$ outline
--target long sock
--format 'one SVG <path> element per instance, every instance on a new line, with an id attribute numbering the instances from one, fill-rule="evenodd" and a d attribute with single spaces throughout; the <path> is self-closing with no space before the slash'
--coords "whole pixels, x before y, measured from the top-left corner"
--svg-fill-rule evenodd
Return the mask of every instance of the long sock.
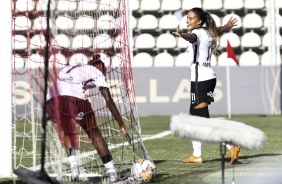
<path id="1" fill-rule="evenodd" d="M 105 164 L 104 165 L 108 172 L 116 172 L 113 160 L 109 161 L 111 162 L 108 162 Z"/>
<path id="2" fill-rule="evenodd" d="M 201 145 L 202 143 L 198 141 L 192 141 L 193 148 L 194 152 L 193 151 L 193 156 L 198 157 L 200 157 L 202 155 L 201 150 Z"/>

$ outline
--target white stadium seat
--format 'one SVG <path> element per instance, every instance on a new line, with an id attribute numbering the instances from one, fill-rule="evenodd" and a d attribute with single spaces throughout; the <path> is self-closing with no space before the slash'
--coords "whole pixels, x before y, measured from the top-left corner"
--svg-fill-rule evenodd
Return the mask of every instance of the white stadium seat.
<path id="1" fill-rule="evenodd" d="M 113 68 L 122 67 L 122 61 L 120 53 L 117 53 L 119 54 L 115 54 L 112 58 L 112 60 L 111 67 Z"/>
<path id="2" fill-rule="evenodd" d="M 138 35 L 135 41 L 135 47 L 138 49 L 151 49 L 155 47 L 155 39 L 152 35 L 147 33 L 143 33 L 143 34 Z"/>
<path id="3" fill-rule="evenodd" d="M 107 11 L 114 11 L 118 9 L 119 7 L 119 1 L 117 0 L 101 0 L 99 1 L 98 10 Z"/>
<path id="4" fill-rule="evenodd" d="M 131 11 L 135 11 L 139 10 L 139 5 L 140 7 L 139 2 L 139 0 L 130 0 L 129 6 Z"/>
<path id="5" fill-rule="evenodd" d="M 44 35 L 42 34 L 35 34 L 30 40 L 30 48 L 33 49 L 44 49 L 46 45 L 46 41 Z"/>
<path id="6" fill-rule="evenodd" d="M 154 66 L 157 67 L 170 67 L 174 66 L 174 59 L 172 55 L 166 52 L 161 53 L 157 54 L 154 60 Z"/>
<path id="7" fill-rule="evenodd" d="M 178 67 L 190 67 L 189 58 L 188 60 L 189 56 L 188 52 L 182 52 L 184 53 L 180 53 L 177 57 L 176 55 L 175 64 L 175 66 Z"/>
<path id="8" fill-rule="evenodd" d="M 261 66 L 271 66 L 280 65 L 281 61 L 281 57 L 278 57 L 276 62 L 271 60 L 271 53 L 268 51 L 267 51 L 263 53 L 261 57 Z"/>
<path id="9" fill-rule="evenodd" d="M 145 11 L 156 11 L 160 10 L 161 5 L 159 0 L 141 0 L 140 9 L 140 10 Z"/>
<path id="10" fill-rule="evenodd" d="M 14 48 L 16 50 L 23 50 L 27 48 L 27 38 L 23 35 L 14 35 L 12 38 L 12 48 Z"/>
<path id="11" fill-rule="evenodd" d="M 181 9 L 181 1 L 179 0 L 162 0 L 161 8 L 159 8 L 163 11 L 169 12 L 173 12 L 178 10 Z"/>
<path id="12" fill-rule="evenodd" d="M 232 30 L 234 29 L 238 29 L 242 28 L 242 20 L 240 16 L 236 14 L 232 13 L 230 14 L 225 15 L 222 19 L 222 24 L 220 25 L 225 25 L 229 20 L 231 17 L 236 18 L 237 20 L 236 24 L 238 24 L 232 28 Z"/>
<path id="13" fill-rule="evenodd" d="M 207 10 L 205 11 L 216 10 L 221 10 L 223 7 L 222 0 L 203 0 L 203 9 Z"/>
<path id="14" fill-rule="evenodd" d="M 245 51 L 247 52 L 243 52 L 240 57 L 239 60 L 239 65 L 242 66 L 258 66 L 260 62 L 260 60 L 258 54 L 254 53 L 256 52 L 250 51 Z"/>
<path id="15" fill-rule="evenodd" d="M 178 25 L 179 25 L 179 21 L 178 21 L 177 17 L 171 14 L 169 14 L 162 16 L 159 20 L 159 25 L 158 25 L 160 29 L 165 30 L 176 30 Z"/>
<path id="16" fill-rule="evenodd" d="M 216 24 L 216 26 L 221 26 L 221 20 L 218 15 L 214 14 L 211 14 L 211 15 L 214 20 Z"/>
<path id="17" fill-rule="evenodd" d="M 177 43 L 177 48 L 183 49 L 187 49 L 187 48 L 189 44 L 189 42 L 184 39 L 180 37 L 179 36 Z"/>
<path id="18" fill-rule="evenodd" d="M 260 10 L 264 8 L 265 7 L 264 0 L 255 0 L 255 3 L 254 0 L 245 0 L 244 4 L 244 8 L 250 10 Z"/>
<path id="19" fill-rule="evenodd" d="M 47 21 L 45 16 L 40 16 L 34 19 L 32 29 L 35 31 L 39 31 L 46 30 L 47 26 Z M 53 26 L 52 22 L 53 21 L 49 20 L 49 27 L 52 28 Z"/>
<path id="20" fill-rule="evenodd" d="M 64 48 L 69 48 L 70 46 L 70 39 L 67 35 L 63 34 L 60 34 L 56 35 L 54 40 L 52 44 L 53 47 L 56 47 L 59 48 L 57 47 L 61 48 L 59 47 Z"/>
<path id="21" fill-rule="evenodd" d="M 17 69 L 15 70 L 20 69 L 21 69 L 25 67 L 25 63 L 24 58 L 19 55 L 20 54 L 15 54 L 13 57 L 13 59 L 12 68 Z"/>
<path id="22" fill-rule="evenodd" d="M 77 8 L 77 3 L 75 1 L 63 0 L 58 0 L 57 7 L 58 11 L 66 11 L 64 12 L 75 11 Z"/>
<path id="23" fill-rule="evenodd" d="M 73 54 L 69 59 L 69 64 L 81 63 L 86 64 L 87 64 L 89 60 L 85 54 L 81 53 L 75 53 L 77 54 Z"/>
<path id="24" fill-rule="evenodd" d="M 29 12 L 34 10 L 34 4 L 33 0 L 17 0 L 16 3 L 16 10 L 19 12 L 24 12 L 28 11 Z"/>
<path id="25" fill-rule="evenodd" d="M 133 60 L 131 64 L 133 68 L 134 67 L 152 67 L 153 65 L 153 59 L 151 55 L 145 52 L 141 52 L 135 55 Z"/>
<path id="26" fill-rule="evenodd" d="M 37 53 L 30 55 L 27 60 L 26 63 L 26 68 L 33 69 L 43 68 L 44 67 L 44 63 L 45 61 L 43 56 Z"/>
<path id="27" fill-rule="evenodd" d="M 129 24 L 130 22 L 130 29 L 135 29 L 137 26 L 137 21 L 135 17 L 131 15 L 130 18 L 129 22 L 130 20 Z"/>
<path id="28" fill-rule="evenodd" d="M 197 7 L 201 8 L 202 6 L 202 1 L 200 0 L 183 0 L 182 3 L 182 10 L 187 11 L 188 11 L 193 8 L 196 7 Z"/>
<path id="29" fill-rule="evenodd" d="M 88 48 L 91 47 L 92 44 L 91 39 L 88 35 L 84 34 L 82 35 L 77 35 L 73 38 L 71 48 L 74 49 Z"/>
<path id="30" fill-rule="evenodd" d="M 186 15 L 182 17 L 179 24 L 180 25 L 180 29 L 186 29 L 187 31 L 187 21 L 186 23 L 187 19 L 187 16 Z"/>
<path id="31" fill-rule="evenodd" d="M 280 28 L 282 27 L 282 17 L 279 13 L 276 18 L 277 18 L 275 24 L 277 26 Z M 264 18 L 264 24 L 263 22 L 264 26 L 264 27 L 269 28 L 270 24 L 270 19 L 268 15 L 267 14 Z"/>
<path id="32" fill-rule="evenodd" d="M 48 0 L 38 0 L 37 4 L 36 5 L 36 11 L 41 11 L 46 12 L 47 10 Z M 51 0 L 50 5 L 50 10 L 54 10 L 56 6 L 55 1 L 56 0 Z"/>
<path id="33" fill-rule="evenodd" d="M 87 30 L 94 29 L 95 25 L 95 22 L 93 18 L 89 16 L 85 15 L 81 15 L 83 16 L 79 16 L 77 20 L 75 22 L 75 29 L 78 30 Z"/>
<path id="34" fill-rule="evenodd" d="M 243 22 L 242 27 L 246 29 L 257 29 L 262 27 L 263 26 L 263 22 L 261 16 L 255 13 L 250 13 L 246 15 L 243 18 Z"/>
<path id="35" fill-rule="evenodd" d="M 234 0 L 236 1 L 232 0 L 224 0 L 223 7 L 224 9 L 232 11 L 232 10 L 234 11 L 238 10 L 242 10 L 244 7 L 244 5 L 243 0 Z"/>
<path id="36" fill-rule="evenodd" d="M 157 18 L 153 15 L 149 14 L 145 14 L 147 15 L 143 15 L 142 18 L 141 16 L 138 22 L 137 28 L 141 30 L 155 30 L 158 26 L 158 22 Z"/>
<path id="37" fill-rule="evenodd" d="M 224 34 L 220 37 L 220 41 L 219 46 L 223 48 L 226 48 L 227 44 L 227 40 L 229 41 L 231 46 L 235 48 L 236 48 L 240 46 L 240 39 L 238 35 L 232 32 L 229 32 Z"/>
<path id="38" fill-rule="evenodd" d="M 271 38 L 269 32 L 265 34 L 262 38 L 262 46 L 267 47 L 269 47 L 271 44 Z M 282 37 L 281 35 L 277 33 L 275 41 L 277 45 L 281 45 L 282 43 Z"/>
<path id="39" fill-rule="evenodd" d="M 115 29 L 116 27 L 115 20 L 113 16 L 109 15 L 103 15 L 98 18 L 96 24 L 97 22 L 97 28 L 101 30 L 108 30 Z"/>
<path id="40" fill-rule="evenodd" d="M 30 30 L 31 28 L 31 21 L 28 17 L 24 16 L 17 16 L 15 19 L 14 23 L 15 25 L 15 31 L 23 31 Z"/>
<path id="41" fill-rule="evenodd" d="M 110 49 L 112 47 L 113 41 L 110 35 L 106 34 L 101 34 L 97 35 L 97 36 L 93 38 L 93 48 L 104 49 Z"/>
<path id="42" fill-rule="evenodd" d="M 218 66 L 237 66 L 236 62 L 232 59 L 231 58 L 227 58 L 227 52 L 223 52 L 223 53 L 219 55 L 218 60 Z"/>
<path id="43" fill-rule="evenodd" d="M 249 33 L 245 33 L 241 38 L 241 47 L 246 48 L 257 48 L 261 46 L 261 40 L 260 36 L 256 33 L 252 32 L 247 32 Z"/>
<path id="44" fill-rule="evenodd" d="M 74 21 L 68 16 L 58 16 L 56 19 L 56 25 L 59 29 L 64 30 L 70 30 L 74 28 Z"/>
<path id="45" fill-rule="evenodd" d="M 163 33 L 165 34 L 161 34 L 157 39 L 156 42 L 156 46 L 157 48 L 166 49 L 171 49 L 176 47 L 176 40 L 174 36 L 172 34 L 168 33 Z"/>
<path id="46" fill-rule="evenodd" d="M 67 61 L 65 56 L 64 55 L 60 53 L 56 53 L 56 54 L 51 55 L 49 59 L 49 63 L 48 68 L 51 69 L 55 67 L 56 69 L 60 69 L 66 66 L 67 65 Z"/>
<path id="47" fill-rule="evenodd" d="M 97 0 L 80 0 L 78 3 L 78 5 L 77 10 L 82 11 L 93 11 L 97 10 L 98 4 Z"/>

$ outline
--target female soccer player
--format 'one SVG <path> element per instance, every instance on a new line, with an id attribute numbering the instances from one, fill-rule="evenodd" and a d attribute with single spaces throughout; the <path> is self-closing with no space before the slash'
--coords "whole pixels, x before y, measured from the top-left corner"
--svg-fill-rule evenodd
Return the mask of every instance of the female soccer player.
<path id="1" fill-rule="evenodd" d="M 75 155 L 74 154 L 74 149 L 79 149 L 76 140 L 76 136 L 75 123 L 79 124 L 85 131 L 95 147 L 110 176 L 110 181 L 113 182 L 117 180 L 117 176 L 112 157 L 107 145 L 100 131 L 90 102 L 86 99 L 85 90 L 97 87 L 105 100 L 107 106 L 110 111 L 120 126 L 120 132 L 122 137 L 128 137 L 124 123 L 120 114 L 111 96 L 105 77 L 106 71 L 106 67 L 104 61 L 98 53 L 87 64 L 75 63 L 77 64 L 67 66 L 60 71 L 57 77 L 57 89 L 53 88 L 53 90 L 48 93 L 46 106 L 47 112 L 52 120 L 56 123 L 60 122 L 63 133 L 63 144 L 67 150 L 68 158 L 72 172 L 72 177 L 76 180 L 79 175 L 79 171 Z"/>
<path id="2" fill-rule="evenodd" d="M 180 30 L 178 25 L 176 32 L 173 32 L 174 35 L 182 38 L 190 42 L 187 50 L 189 54 L 189 58 L 186 59 L 190 62 L 191 70 L 191 95 L 190 114 L 192 115 L 209 118 L 210 117 L 209 113 L 208 106 L 211 102 L 214 102 L 213 94 L 216 84 L 216 76 L 214 71 L 211 65 L 211 59 L 212 53 L 216 53 L 217 43 L 217 39 L 218 35 L 228 30 L 237 25 L 237 20 L 231 17 L 227 24 L 221 27 L 217 27 L 211 15 L 200 8 L 194 8 L 189 10 L 187 16 L 187 29 L 191 32 L 187 33 L 184 33 Z M 203 162 L 201 150 L 201 142 L 197 141 L 192 141 L 193 149 L 194 151 L 192 156 L 184 159 L 183 158 L 182 162 L 187 163 L 201 163 Z M 230 151 L 231 159 L 230 164 L 234 164 L 237 160 L 240 149 L 240 147 L 227 145 L 227 147 Z"/>

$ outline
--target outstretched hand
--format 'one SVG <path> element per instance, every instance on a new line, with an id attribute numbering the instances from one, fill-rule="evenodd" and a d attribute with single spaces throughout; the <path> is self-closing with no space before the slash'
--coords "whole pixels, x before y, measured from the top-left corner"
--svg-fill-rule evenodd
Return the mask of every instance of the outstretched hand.
<path id="1" fill-rule="evenodd" d="M 180 26 L 179 24 L 176 30 L 176 32 L 173 32 L 173 35 L 181 37 L 182 33 L 181 28 L 180 30 Z"/>
<path id="2" fill-rule="evenodd" d="M 131 144 L 131 140 L 128 133 L 127 133 L 124 125 L 123 124 L 120 128 L 120 132 L 122 137 L 123 137 L 124 140 L 124 138 L 129 142 L 127 143 Z"/>
<path id="3" fill-rule="evenodd" d="M 237 24 L 238 20 L 235 18 L 231 17 L 226 24 L 229 29 L 231 29 L 233 27 L 239 25 Z"/>

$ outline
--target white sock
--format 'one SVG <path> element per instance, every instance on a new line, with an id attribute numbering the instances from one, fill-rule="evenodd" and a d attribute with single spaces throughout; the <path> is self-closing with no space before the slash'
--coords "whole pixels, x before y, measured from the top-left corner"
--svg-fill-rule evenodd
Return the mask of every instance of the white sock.
<path id="1" fill-rule="evenodd" d="M 104 164 L 105 168 L 106 166 L 107 172 L 116 172 L 113 160 L 109 161 L 111 162 L 106 162 L 108 163 Z"/>
<path id="2" fill-rule="evenodd" d="M 76 156 L 69 156 L 68 159 L 69 162 L 71 167 L 77 165 L 78 165 Z"/>
<path id="3" fill-rule="evenodd" d="M 229 151 L 233 145 L 227 144 L 226 143 L 226 147 L 228 148 Z"/>
<path id="4" fill-rule="evenodd" d="M 200 157 L 202 155 L 201 152 L 201 145 L 202 143 L 198 141 L 192 141 L 193 148 L 194 152 L 193 151 L 193 156 L 198 157 Z"/>

